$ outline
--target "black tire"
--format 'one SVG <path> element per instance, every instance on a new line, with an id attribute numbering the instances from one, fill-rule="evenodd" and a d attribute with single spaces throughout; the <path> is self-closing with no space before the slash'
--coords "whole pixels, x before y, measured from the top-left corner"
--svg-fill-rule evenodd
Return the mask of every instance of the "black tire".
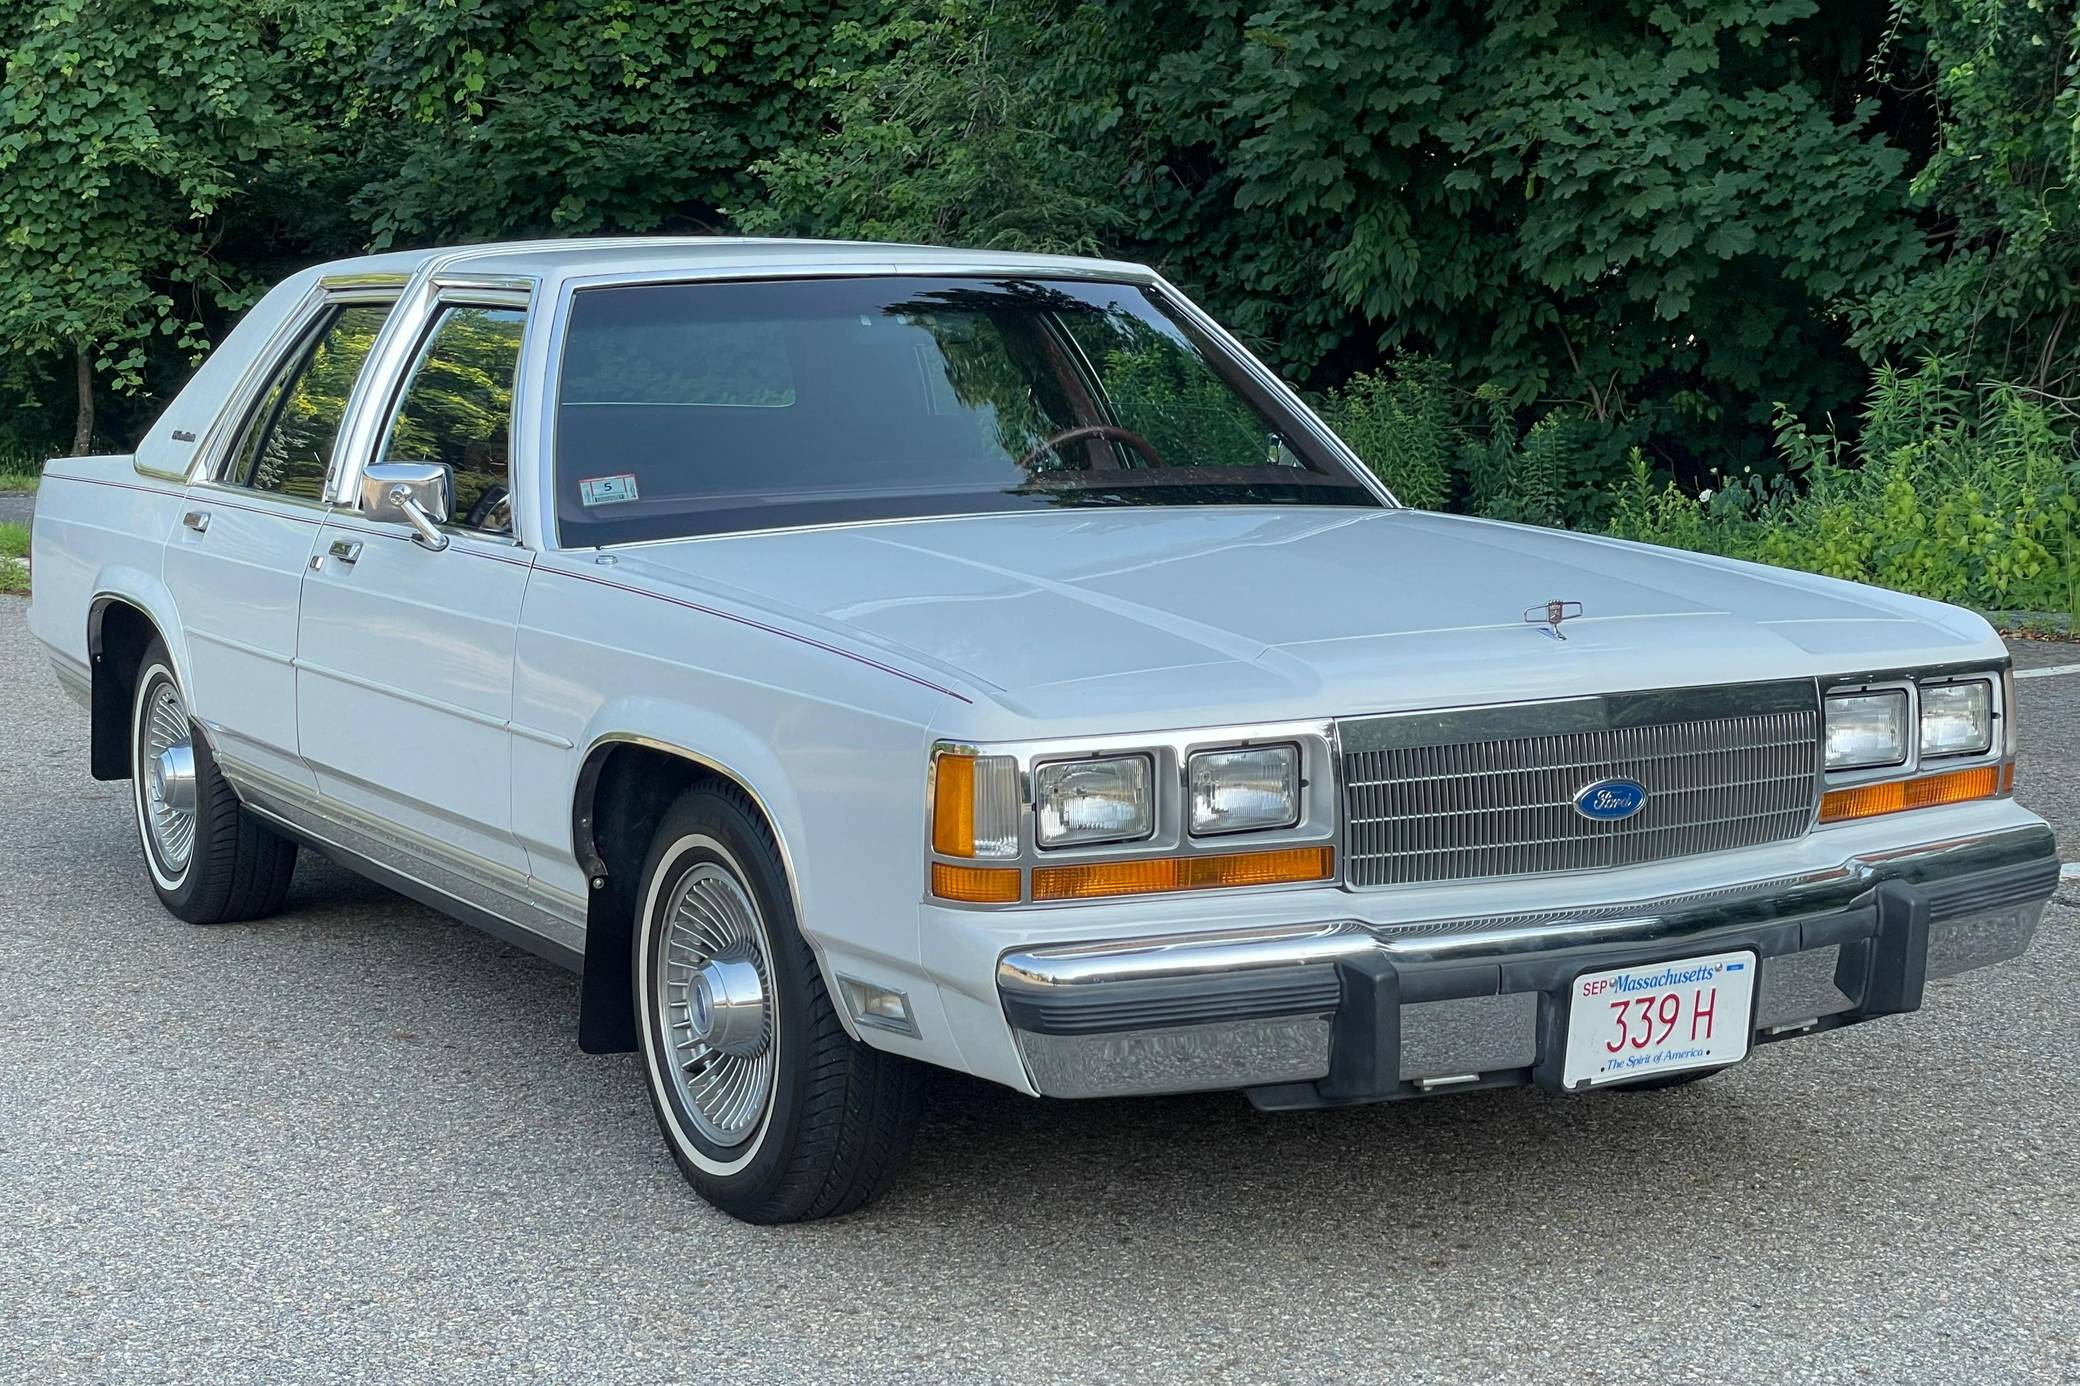
<path id="1" fill-rule="evenodd" d="M 731 788 L 702 786 L 685 792 L 665 814 L 645 863 L 637 907 L 633 978 L 645 1075 L 660 1130 L 683 1176 L 713 1206 L 746 1222 L 772 1224 L 842 1215 L 862 1207 L 887 1185 L 901 1166 L 923 1109 L 923 1066 L 858 1043 L 847 1035 L 797 923 L 784 866 L 769 828 L 749 800 Z M 729 916 L 741 934 L 755 937 L 754 961 L 762 963 L 766 1049 L 732 1060 L 746 1067 L 771 1059 L 755 1126 L 748 1101 L 740 1108 L 745 1134 L 732 1142 L 710 1109 L 696 1112 L 688 1093 L 718 1053 L 704 1044 L 673 1048 L 666 1031 L 713 1024 L 715 991 L 695 981 L 683 1006 L 670 999 L 671 976 L 705 975 L 704 964 L 733 951 L 688 948 L 686 933 L 672 931 L 680 900 L 700 890 L 723 893 L 737 912 Z M 690 995 L 701 987 L 699 1008 Z"/>
<path id="2" fill-rule="evenodd" d="M 187 703 L 164 645 L 155 638 L 147 648 L 138 667 L 130 729 L 133 806 L 148 874 L 163 905 L 177 917 L 195 924 L 218 924 L 259 918 L 278 912 L 288 894 L 298 847 L 248 814 L 217 767 L 207 742 L 186 714 Z M 146 753 L 146 722 L 163 689 L 170 689 L 187 728 L 193 771 L 192 839 L 184 858 L 173 862 L 155 838 L 147 800 L 156 791 Z"/>

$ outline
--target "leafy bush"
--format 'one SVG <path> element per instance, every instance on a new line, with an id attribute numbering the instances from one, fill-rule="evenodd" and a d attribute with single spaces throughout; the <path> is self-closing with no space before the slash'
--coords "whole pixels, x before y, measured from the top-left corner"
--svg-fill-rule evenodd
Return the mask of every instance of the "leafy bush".
<path id="1" fill-rule="evenodd" d="M 1778 445 L 1786 476 L 1764 483 L 1750 474 L 1692 498 L 1670 483 L 1657 487 L 1648 463 L 1635 451 L 1626 478 L 1614 492 L 1610 533 L 1654 543 L 1718 553 L 1879 585 L 1985 609 L 2080 612 L 2080 438 L 2032 394 L 2011 385 L 1966 388 L 1944 361 L 1931 360 L 1911 374 L 1881 369 L 1853 441 L 1844 431 L 1809 429 L 1779 410 Z"/>

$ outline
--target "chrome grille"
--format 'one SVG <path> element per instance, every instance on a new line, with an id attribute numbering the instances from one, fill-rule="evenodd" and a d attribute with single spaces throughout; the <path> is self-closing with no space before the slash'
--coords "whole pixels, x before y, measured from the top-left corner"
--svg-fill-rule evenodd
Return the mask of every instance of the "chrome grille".
<path id="1" fill-rule="evenodd" d="M 1818 711 L 1814 687 L 1806 683 L 1584 700 L 1343 722 L 1347 880 L 1356 887 L 1433 882 L 1634 865 L 1797 838 L 1809 828 L 1816 794 Z M 1635 780 L 1649 792 L 1644 808 L 1626 820 L 1600 823 L 1576 813 L 1572 801 L 1587 786 L 1611 778 Z"/>

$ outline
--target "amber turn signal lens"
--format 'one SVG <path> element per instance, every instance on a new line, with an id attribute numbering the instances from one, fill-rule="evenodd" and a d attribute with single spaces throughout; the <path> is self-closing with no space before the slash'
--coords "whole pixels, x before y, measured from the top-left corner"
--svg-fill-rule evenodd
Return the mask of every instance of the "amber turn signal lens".
<path id="1" fill-rule="evenodd" d="M 933 850 L 941 855 L 967 857 L 974 856 L 975 759 L 971 756 L 947 753 L 936 757 L 933 793 Z"/>
<path id="2" fill-rule="evenodd" d="M 1858 786 L 1830 791 L 1823 796 L 1819 818 L 1824 823 L 1861 819 L 1902 811 L 1992 797 L 2000 791 L 2001 769 L 1989 765 L 1906 780 Z"/>
<path id="3" fill-rule="evenodd" d="M 993 868 L 957 866 L 933 862 L 931 869 L 931 886 L 933 895 L 939 898 L 974 903 L 1016 903 L 1020 898 L 1020 871 L 1016 868 Z"/>
<path id="4" fill-rule="evenodd" d="M 1107 896 L 1305 882 L 1329 879 L 1333 870 L 1333 850 L 1326 847 L 1309 847 L 1190 858 L 1169 858 L 1036 868 L 1033 874 L 1033 898 L 1037 901 L 1092 898 Z"/>

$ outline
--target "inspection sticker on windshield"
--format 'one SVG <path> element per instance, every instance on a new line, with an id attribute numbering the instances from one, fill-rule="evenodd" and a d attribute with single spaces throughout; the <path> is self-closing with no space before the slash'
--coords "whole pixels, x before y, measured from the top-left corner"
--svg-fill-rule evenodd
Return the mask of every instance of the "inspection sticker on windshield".
<path id="1" fill-rule="evenodd" d="M 631 473 L 609 476 L 581 479 L 579 485 L 581 502 L 587 507 L 639 500 L 636 477 Z"/>
<path id="2" fill-rule="evenodd" d="M 1567 1033 L 1563 1085 L 1570 1088 L 1726 1065 L 1746 1057 L 1750 1041 L 1750 1016 L 1759 959 L 1753 951 L 1738 951 L 1585 974 L 1574 980 Z"/>

